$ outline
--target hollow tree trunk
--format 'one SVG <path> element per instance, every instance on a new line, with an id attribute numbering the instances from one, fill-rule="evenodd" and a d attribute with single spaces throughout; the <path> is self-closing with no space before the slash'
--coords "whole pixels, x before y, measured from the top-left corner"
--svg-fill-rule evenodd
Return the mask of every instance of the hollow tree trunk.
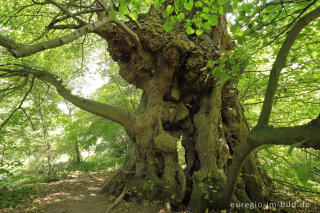
<path id="1" fill-rule="evenodd" d="M 113 180 L 107 184 L 104 189 L 105 193 L 119 195 L 125 187 L 129 196 L 138 199 L 161 200 L 170 202 L 173 206 L 182 204 L 188 207 L 194 213 L 203 212 L 206 208 L 215 209 L 216 194 L 223 189 L 226 182 L 228 168 L 232 160 L 233 148 L 238 142 L 246 137 L 249 132 L 242 109 L 238 99 L 238 94 L 234 86 L 236 78 L 223 83 L 212 77 L 210 69 L 203 69 L 209 60 L 218 60 L 222 52 L 232 50 L 233 46 L 226 31 L 225 17 L 219 17 L 219 24 L 210 31 L 200 36 L 186 35 L 183 24 L 179 24 L 169 33 L 165 33 L 162 26 L 164 21 L 161 17 L 161 11 L 165 8 L 164 4 L 163 8 L 157 9 L 151 8 L 149 12 L 138 19 L 139 26 L 133 23 L 126 23 L 141 38 L 141 46 L 136 46 L 125 32 L 116 26 L 110 25 L 96 32 L 108 42 L 108 49 L 112 58 L 119 63 L 120 75 L 129 83 L 141 89 L 143 93 L 140 105 L 135 115 L 135 126 L 128 133 L 132 140 L 127 158 L 122 168 Z M 266 176 L 257 165 L 256 155 L 251 154 L 246 161 L 233 198 L 234 202 L 247 202 L 262 201 L 266 199 L 268 195 L 267 186 L 268 182 Z M 182 169 L 178 162 L 177 142 L 180 137 L 185 149 L 186 169 Z M 243 209 L 239 211 L 249 211 Z"/>

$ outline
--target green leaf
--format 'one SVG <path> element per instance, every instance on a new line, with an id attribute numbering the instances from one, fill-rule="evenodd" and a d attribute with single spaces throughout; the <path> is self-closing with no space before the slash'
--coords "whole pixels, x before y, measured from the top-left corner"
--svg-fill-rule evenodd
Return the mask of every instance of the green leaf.
<path id="1" fill-rule="evenodd" d="M 124 5 L 120 5 L 119 10 L 120 14 L 122 15 L 126 15 L 128 12 L 128 10 L 126 6 Z"/>
<path id="2" fill-rule="evenodd" d="M 217 15 L 213 15 L 209 17 L 211 18 L 208 19 L 208 23 L 212 26 L 216 26 L 218 23 L 218 16 Z"/>
<path id="3" fill-rule="evenodd" d="M 239 72 L 240 71 L 240 67 L 236 64 L 231 67 L 231 68 L 233 72 Z"/>
<path id="4" fill-rule="evenodd" d="M 236 33 L 238 32 L 240 28 L 240 24 L 239 23 L 235 23 L 237 24 L 231 25 L 230 31 L 234 34 L 238 34 Z"/>
<path id="5" fill-rule="evenodd" d="M 237 41 L 240 45 L 244 43 L 245 41 L 245 40 L 244 36 L 239 36 L 241 37 L 238 37 Z"/>
<path id="6" fill-rule="evenodd" d="M 193 7 L 194 1 L 193 0 L 189 0 L 189 1 L 184 2 L 184 8 L 187 10 L 191 11 Z"/>
<path id="7" fill-rule="evenodd" d="M 198 29 L 197 28 L 196 33 L 198 36 L 202 34 L 203 34 L 204 30 L 205 29 Z"/>
<path id="8" fill-rule="evenodd" d="M 136 12 L 132 12 L 129 14 L 132 19 L 132 20 L 136 21 L 138 18 L 138 14 Z"/>
<path id="9" fill-rule="evenodd" d="M 206 20 L 208 20 L 210 16 L 209 15 L 209 14 L 202 13 L 201 12 L 200 17 Z"/>
<path id="10" fill-rule="evenodd" d="M 205 22 L 203 25 L 204 29 L 206 30 L 210 30 L 211 28 L 211 26 L 209 22 Z"/>
<path id="11" fill-rule="evenodd" d="M 154 6 L 156 9 L 160 7 L 161 5 L 160 1 L 158 0 L 157 0 L 154 2 Z"/>
<path id="12" fill-rule="evenodd" d="M 311 168 L 312 168 L 310 163 L 302 163 L 297 166 L 297 170 L 296 170 L 299 181 L 303 184 L 306 184 L 310 178 L 311 176 Z"/>
<path id="13" fill-rule="evenodd" d="M 185 18 L 185 14 L 182 12 L 180 12 L 177 17 L 179 21 L 183 20 Z"/>
<path id="14" fill-rule="evenodd" d="M 298 143 L 297 143 L 290 145 L 290 146 L 288 150 L 288 155 L 291 155 L 293 150 L 295 149 L 293 148 L 296 148 L 302 145 L 304 143 L 302 142 Z"/>
<path id="15" fill-rule="evenodd" d="M 222 5 L 226 3 L 226 0 L 219 0 L 217 1 L 219 5 Z"/>
<path id="16" fill-rule="evenodd" d="M 165 21 L 164 28 L 166 32 L 168 32 L 172 30 L 173 26 L 173 24 L 172 23 L 167 21 L 166 23 Z"/>
<path id="17" fill-rule="evenodd" d="M 167 17 L 168 19 L 169 13 L 168 15 L 167 11 L 166 11 L 162 13 L 162 18 L 166 19 Z"/>
<path id="18" fill-rule="evenodd" d="M 186 28 L 187 28 L 192 26 L 192 22 L 189 18 L 187 21 L 186 19 L 186 22 L 184 26 Z"/>
<path id="19" fill-rule="evenodd" d="M 169 15 L 170 14 L 174 11 L 174 7 L 171 6 L 173 5 L 168 5 L 166 9 L 166 11 Z"/>
<path id="20" fill-rule="evenodd" d="M 253 4 L 251 3 L 246 3 L 248 4 L 244 4 L 244 10 L 246 13 L 250 13 L 253 7 Z"/>
<path id="21" fill-rule="evenodd" d="M 117 11 L 116 11 L 113 9 L 109 11 L 108 15 L 110 20 L 112 20 L 112 21 L 116 19 Z"/>
<path id="22" fill-rule="evenodd" d="M 201 1 L 196 1 L 195 3 L 196 7 L 203 7 L 203 2 Z"/>
<path id="23" fill-rule="evenodd" d="M 224 9 L 224 7 L 220 6 L 219 9 L 219 14 L 224 15 L 225 14 Z"/>
<path id="24" fill-rule="evenodd" d="M 177 16 L 172 16 L 171 15 L 170 20 L 173 24 L 176 23 L 178 19 L 177 20 Z"/>
<path id="25" fill-rule="evenodd" d="M 189 35 L 194 33 L 195 31 L 192 27 L 188 27 L 186 30 L 187 34 L 189 34 Z"/>

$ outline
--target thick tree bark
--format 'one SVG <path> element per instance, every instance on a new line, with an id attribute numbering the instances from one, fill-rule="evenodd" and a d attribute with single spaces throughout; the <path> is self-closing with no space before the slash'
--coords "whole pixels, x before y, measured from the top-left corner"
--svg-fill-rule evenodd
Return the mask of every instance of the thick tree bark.
<path id="1" fill-rule="evenodd" d="M 258 127 L 250 134 L 234 85 L 237 81 L 236 77 L 224 83 L 211 76 L 211 70 L 206 67 L 208 60 L 218 61 L 224 51 L 231 51 L 234 47 L 228 36 L 225 18 L 219 15 L 218 25 L 199 36 L 186 34 L 183 23 L 178 23 L 171 32 L 166 33 L 163 28 L 162 13 L 170 1 L 166 1 L 159 9 L 151 8 L 149 12 L 140 16 L 137 22 L 124 23 L 117 20 L 111 22 L 104 10 L 108 10 L 104 0 L 97 0 L 102 9 L 98 11 L 98 22 L 87 23 L 54 1 L 48 0 L 70 18 L 74 19 L 80 25 L 69 25 L 65 28 L 76 27 L 73 33 L 52 40 L 30 45 L 20 44 L 0 34 L 0 46 L 4 47 L 16 58 L 27 56 L 71 42 L 88 33 L 96 33 L 108 42 L 108 49 L 111 56 L 119 64 L 121 77 L 143 91 L 140 105 L 136 112 L 132 113 L 127 110 L 83 98 L 72 94 L 57 76 L 49 72 L 20 65 L 20 70 L 1 68 L 2 77 L 25 76 L 30 74 L 56 87 L 60 95 L 75 105 L 87 111 L 118 123 L 124 127 L 132 140 L 127 158 L 122 168 L 103 190 L 107 193 L 118 195 L 126 193 L 128 198 L 169 201 L 174 206 L 182 205 L 188 207 L 193 213 L 202 212 L 206 209 L 226 209 L 231 201 L 250 202 L 256 201 L 263 202 L 269 198 L 268 187 L 271 183 L 267 176 L 259 166 L 256 156 L 252 151 L 261 144 L 290 144 L 303 142 L 305 147 L 319 148 L 319 134 L 315 134 L 320 128 L 319 117 L 306 125 L 284 128 L 271 128 L 267 126 L 272 106 L 272 102 L 280 72 L 283 67 L 289 50 L 300 31 L 310 22 L 319 16 L 320 11 L 318 7 L 299 20 L 293 27 L 283 45 L 272 69 L 262 113 L 260 117 Z M 177 141 L 181 138 L 185 150 L 186 169 L 182 169 L 178 162 Z M 53 28 L 55 24 L 67 18 L 61 17 L 52 21 L 49 26 Z M 191 19 L 196 11 L 188 11 L 185 16 Z M 238 209 L 237 212 L 245 212 L 249 209 Z M 256 208 L 253 212 L 260 212 Z"/>
<path id="2" fill-rule="evenodd" d="M 223 83 L 211 76 L 211 71 L 203 69 L 209 60 L 218 60 L 222 52 L 232 50 L 233 46 L 227 35 L 225 17 L 219 17 L 219 24 L 210 31 L 198 37 L 186 34 L 182 24 L 178 25 L 169 33 L 165 33 L 162 26 L 164 21 L 161 17 L 161 10 L 152 9 L 139 20 L 139 27 L 133 23 L 127 23 L 128 27 L 138 35 L 140 45 L 121 27 L 114 25 L 108 25 L 95 32 L 107 40 L 109 53 L 120 65 L 120 75 L 129 83 L 143 90 L 143 95 L 140 106 L 135 114 L 135 128 L 134 133 L 130 134 L 132 141 L 130 151 L 122 169 L 116 175 L 113 181 L 109 182 L 103 190 L 107 193 L 120 195 L 125 187 L 128 192 L 128 196 L 137 199 L 145 199 L 169 201 L 173 206 L 184 205 L 193 212 L 202 212 L 207 208 L 212 209 L 219 208 L 217 201 L 219 192 L 224 189 L 235 145 L 248 136 L 249 132 L 242 109 L 237 96 L 237 91 L 232 87 L 236 79 Z M 268 195 L 267 178 L 263 172 L 258 168 L 256 156 L 252 153 L 245 163 L 241 178 L 238 182 L 233 201 L 251 202 L 256 201 L 265 201 Z M 186 167 L 183 171 L 178 162 L 176 143 L 180 137 L 186 152 Z"/>

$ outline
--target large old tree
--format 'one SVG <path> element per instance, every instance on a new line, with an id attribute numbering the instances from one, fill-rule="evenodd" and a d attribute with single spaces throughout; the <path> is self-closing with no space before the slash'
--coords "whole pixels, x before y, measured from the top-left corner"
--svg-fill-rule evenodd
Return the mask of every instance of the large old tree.
<path id="1" fill-rule="evenodd" d="M 62 97 L 82 109 L 115 122 L 123 126 L 132 141 L 126 161 L 113 180 L 106 185 L 104 191 L 109 194 L 118 195 L 122 194 L 139 199 L 160 200 L 168 202 L 173 206 L 183 206 L 194 212 L 202 212 L 206 209 L 228 209 L 230 202 L 267 202 L 274 198 L 267 188 L 272 184 L 264 170 L 260 168 L 254 149 L 265 144 L 282 144 L 287 145 L 303 143 L 301 147 L 320 149 L 320 117 L 300 126 L 273 128 L 268 125 L 281 70 L 285 67 L 289 52 L 299 35 L 309 25 L 309 32 L 316 29 L 314 22 L 320 15 L 319 1 L 253 1 L 245 3 L 238 0 L 196 1 L 191 0 L 149 1 L 138 1 L 72 0 L 68 1 L 52 0 L 27 0 L 19 2 L 2 0 L 0 8 L 2 23 L 0 30 L 0 44 L 7 61 L 2 61 L 0 77 L 7 79 L 12 78 L 25 79 L 17 85 L 8 83 L 7 87 L 1 87 L 2 91 L 9 91 L 30 86 L 24 98 L 30 91 L 36 78 L 55 87 Z M 51 49 L 68 44 L 90 34 L 94 34 L 106 41 L 109 54 L 119 65 L 119 73 L 124 80 L 142 90 L 140 105 L 135 112 L 83 98 L 73 94 L 63 82 L 64 74 L 56 72 L 53 67 L 47 68 L 28 63 L 20 59 L 47 52 Z M 278 45 L 277 56 L 273 63 L 258 124 L 250 131 L 238 95 L 236 85 L 248 62 L 245 50 L 239 50 L 238 45 L 244 42 L 244 36 L 235 41 L 233 36 L 242 35 L 244 30 L 249 36 L 255 33 L 270 37 L 264 45 Z M 182 168 L 178 163 L 177 142 L 180 138 L 185 149 L 186 168 Z M 237 21 L 230 29 L 226 13 L 232 14 L 231 19 L 239 17 L 246 21 Z M 271 14 L 277 14 L 271 21 L 264 18 Z M 274 35 L 268 31 L 268 26 L 273 26 Z M 259 212 L 259 209 L 249 210 Z M 275 27 L 279 23 L 279 30 Z"/>

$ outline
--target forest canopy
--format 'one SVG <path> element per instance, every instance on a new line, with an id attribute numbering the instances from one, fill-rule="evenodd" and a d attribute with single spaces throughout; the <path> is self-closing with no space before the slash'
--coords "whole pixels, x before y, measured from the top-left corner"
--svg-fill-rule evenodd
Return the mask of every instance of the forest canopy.
<path id="1" fill-rule="evenodd" d="M 100 170 L 120 164 L 121 168 L 103 189 L 103 193 L 121 198 L 153 201 L 158 200 L 171 206 L 173 210 L 189 210 L 193 212 L 218 211 L 231 208 L 230 203 L 277 202 L 281 197 L 278 192 L 290 192 L 291 198 L 304 195 L 312 203 L 319 199 L 320 155 L 320 92 L 320 23 L 320 0 L 198 0 L 159 0 L 155 1 L 117 0 L 0 0 L 0 188 L 32 182 L 63 178 L 64 172 Z M 36 171 L 38 175 L 24 181 L 20 178 Z M 258 212 L 261 208 L 240 210 Z M 12 205 L 4 200 L 3 208 Z"/>

